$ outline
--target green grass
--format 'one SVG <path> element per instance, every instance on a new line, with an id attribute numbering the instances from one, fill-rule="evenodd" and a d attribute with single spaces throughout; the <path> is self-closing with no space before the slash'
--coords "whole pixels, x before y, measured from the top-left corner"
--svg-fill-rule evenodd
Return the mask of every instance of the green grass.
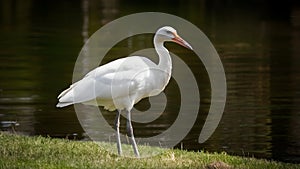
<path id="1" fill-rule="evenodd" d="M 107 147 L 115 147 L 115 144 L 105 143 L 101 143 L 97 144 L 93 142 L 85 141 L 73 141 L 61 139 L 56 139 L 40 137 L 32 137 L 16 135 L 0 132 L 0 168 L 40 168 L 44 169 L 51 168 L 78 168 L 82 169 L 87 168 L 165 168 L 214 168 L 213 166 L 222 165 L 220 168 L 263 169 L 274 169 L 280 168 L 284 169 L 293 168 L 300 168 L 300 164 L 290 164 L 264 160 L 260 160 L 252 158 L 246 158 L 227 155 L 226 153 L 216 154 L 218 153 L 211 154 L 203 152 L 190 152 L 178 150 L 165 150 L 160 154 L 152 157 L 136 159 L 136 158 L 121 157 L 106 151 Z M 151 152 L 154 147 L 141 146 L 139 151 Z M 124 148 L 130 149 L 130 146 L 124 144 Z M 161 149 L 156 148 L 158 152 Z"/>

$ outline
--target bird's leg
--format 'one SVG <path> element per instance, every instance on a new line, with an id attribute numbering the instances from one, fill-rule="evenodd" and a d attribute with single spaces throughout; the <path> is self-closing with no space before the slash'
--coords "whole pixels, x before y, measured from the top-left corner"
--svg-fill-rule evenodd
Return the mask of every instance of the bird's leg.
<path id="1" fill-rule="evenodd" d="M 122 155 L 122 150 L 120 136 L 119 128 L 120 126 L 120 113 L 122 113 L 118 110 L 116 115 L 115 122 L 115 127 L 117 140 L 117 144 L 118 154 L 121 155 Z"/>
<path id="2" fill-rule="evenodd" d="M 129 111 L 127 111 L 127 132 L 131 142 L 134 152 L 136 156 L 136 157 L 140 157 L 136 142 L 134 137 L 133 128 L 131 122 L 131 112 Z"/>

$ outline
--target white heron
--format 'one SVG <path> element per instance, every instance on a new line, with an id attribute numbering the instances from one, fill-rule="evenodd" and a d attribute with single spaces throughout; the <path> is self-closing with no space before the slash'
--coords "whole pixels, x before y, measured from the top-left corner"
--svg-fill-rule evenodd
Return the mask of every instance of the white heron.
<path id="1" fill-rule="evenodd" d="M 134 136 L 131 120 L 131 110 L 137 102 L 146 97 L 157 95 L 164 90 L 170 79 L 172 67 L 172 61 L 168 50 L 164 46 L 164 42 L 169 41 L 175 42 L 189 49 L 193 50 L 191 46 L 177 34 L 177 31 L 173 28 L 169 26 L 165 26 L 157 30 L 153 40 L 155 49 L 159 57 L 159 63 L 156 64 L 147 58 L 139 56 L 132 56 L 116 60 L 96 68 L 88 73 L 84 78 L 73 84 L 58 96 L 59 102 L 56 107 L 63 107 L 77 103 L 82 103 L 88 105 L 101 106 L 110 111 L 117 110 L 115 122 L 114 126 L 116 131 L 118 154 L 122 155 L 121 143 L 119 130 L 120 122 L 120 115 L 122 110 L 126 111 L 127 119 L 126 127 L 128 136 L 132 145 L 135 155 L 139 158 L 139 153 Z"/>

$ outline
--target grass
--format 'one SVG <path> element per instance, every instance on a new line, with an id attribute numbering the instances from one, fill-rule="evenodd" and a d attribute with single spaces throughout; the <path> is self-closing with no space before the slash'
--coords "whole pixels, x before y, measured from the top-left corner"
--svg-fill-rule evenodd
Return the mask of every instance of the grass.
<path id="1" fill-rule="evenodd" d="M 0 168 L 23 168 L 41 168 L 45 169 L 50 168 L 61 168 L 65 169 L 72 168 L 78 168 L 82 169 L 87 168 L 203 168 L 208 169 L 213 168 L 228 169 L 226 168 L 257 169 L 277 169 L 300 168 L 300 164 L 291 164 L 250 158 L 246 158 L 227 155 L 226 153 L 216 153 L 212 154 L 203 152 L 190 152 L 179 150 L 167 150 L 158 155 L 152 157 L 136 159 L 136 158 L 121 157 L 106 151 L 107 147 L 115 146 L 114 144 L 106 143 L 101 143 L 97 144 L 93 142 L 85 141 L 73 141 L 61 139 L 56 139 L 40 137 L 32 137 L 16 135 L 0 132 Z M 140 151 L 152 152 L 153 147 L 141 146 Z M 130 149 L 131 147 L 125 144 L 124 147 Z"/>

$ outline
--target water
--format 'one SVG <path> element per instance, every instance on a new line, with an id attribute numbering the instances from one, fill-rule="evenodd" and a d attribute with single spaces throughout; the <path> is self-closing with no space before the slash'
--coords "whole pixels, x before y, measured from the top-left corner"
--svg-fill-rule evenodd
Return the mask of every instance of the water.
<path id="1" fill-rule="evenodd" d="M 84 42 L 94 32 L 104 24 L 119 17 L 136 12 L 151 11 L 165 12 L 177 15 L 186 19 L 198 26 L 210 39 L 215 46 L 222 60 L 226 74 L 228 89 L 227 101 L 224 114 L 220 124 L 211 138 L 202 145 L 197 142 L 199 134 L 205 120 L 210 103 L 210 86 L 207 74 L 203 65 L 195 60 L 195 56 L 183 59 L 190 67 L 197 79 L 201 96 L 200 110 L 196 123 L 193 128 L 183 141 L 176 147 L 191 150 L 225 151 L 231 154 L 245 156 L 252 156 L 290 162 L 300 162 L 300 89 L 299 84 L 300 78 L 300 47 L 300 8 L 293 4 L 273 4 L 248 2 L 240 3 L 236 2 L 202 1 L 197 2 L 175 1 L 171 4 L 164 1 L 154 1 L 145 4 L 134 1 L 62 1 L 16 1 L 0 0 L 0 78 L 0 124 L 1 130 L 7 130 L 28 135 L 40 135 L 74 139 L 88 139 L 78 121 L 73 107 L 59 109 L 55 108 L 57 95 L 71 83 L 74 64 Z M 158 134 L 168 128 L 176 118 L 180 102 L 177 84 L 172 80 L 166 90 L 168 101 L 168 106 L 161 118 L 147 125 L 135 124 L 135 134 L 140 137 Z M 143 35 L 122 41 L 111 52 L 105 62 L 131 53 L 143 47 L 151 47 L 152 35 Z M 179 55 L 191 55 L 178 46 L 171 44 L 167 44 L 168 48 L 173 52 Z M 147 99 L 135 107 L 141 110 L 147 110 L 150 106 Z M 112 125 L 115 114 L 105 112 L 105 117 Z M 128 42 L 133 43 L 129 48 Z M 125 132 L 124 126 L 121 130 Z"/>

